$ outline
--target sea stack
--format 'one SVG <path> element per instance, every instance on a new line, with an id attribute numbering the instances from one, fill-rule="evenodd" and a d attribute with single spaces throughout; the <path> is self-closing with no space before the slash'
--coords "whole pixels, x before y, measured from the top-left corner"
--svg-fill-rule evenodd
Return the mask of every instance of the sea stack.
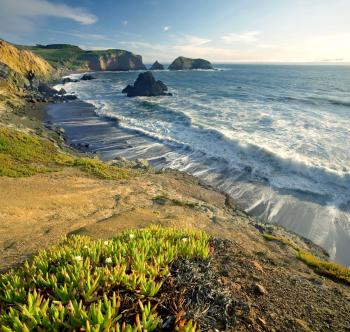
<path id="1" fill-rule="evenodd" d="M 180 56 L 180 57 L 176 58 L 169 66 L 168 69 L 171 70 L 186 70 L 205 69 L 214 69 L 212 65 L 209 61 L 202 59 L 193 59 Z"/>
<path id="2" fill-rule="evenodd" d="M 156 60 L 150 68 L 150 70 L 164 70 L 164 66 L 160 63 L 157 61 Z"/>
<path id="3" fill-rule="evenodd" d="M 167 93 L 168 87 L 160 80 L 156 81 L 151 71 L 146 71 L 148 72 L 141 73 L 138 77 L 133 85 L 129 85 L 121 91 L 122 93 L 126 93 L 128 97 L 143 96 L 148 96 L 146 97 L 155 96 L 162 96 L 166 95 L 171 96 L 171 93 Z"/>

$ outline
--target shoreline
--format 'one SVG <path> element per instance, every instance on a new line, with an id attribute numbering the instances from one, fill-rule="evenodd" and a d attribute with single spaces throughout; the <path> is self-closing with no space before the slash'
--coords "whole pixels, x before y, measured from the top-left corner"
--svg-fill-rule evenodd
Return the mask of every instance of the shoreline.
<path id="1" fill-rule="evenodd" d="M 276 150 L 271 157 L 264 149 L 260 150 L 259 144 L 246 146 L 238 140 L 241 136 L 237 134 L 237 139 L 230 140 L 221 135 L 219 130 L 202 130 L 195 125 L 187 124 L 189 117 L 180 109 L 184 98 L 168 102 L 161 100 L 129 100 L 117 92 L 137 74 L 129 74 L 115 77 L 117 88 L 113 84 L 114 76 L 96 72 L 97 81 L 67 84 L 67 91 L 96 106 L 96 114 L 105 122 L 105 115 L 115 118 L 117 130 L 112 129 L 110 137 L 105 132 L 95 135 L 98 125 L 90 126 L 92 132 L 82 135 L 74 135 L 74 144 L 88 144 L 90 149 L 97 152 L 103 160 L 111 160 L 118 156 L 128 159 L 146 159 L 157 168 L 168 167 L 184 171 L 202 179 L 216 188 L 229 194 L 248 212 L 266 222 L 280 225 L 310 239 L 327 250 L 333 260 L 341 263 L 346 266 L 350 266 L 350 258 L 347 253 L 350 249 L 349 213 L 346 207 L 346 198 L 340 178 L 328 178 L 329 174 L 323 171 L 319 172 L 306 164 L 299 167 L 297 163 L 291 162 Z M 335 194 L 345 198 L 334 203 L 333 198 Z M 170 82 L 176 83 L 178 78 L 170 78 Z M 152 129 L 159 122 L 161 127 Z M 176 119 L 175 123 L 171 122 L 171 116 Z M 124 135 L 127 140 L 119 140 Z M 220 109 L 220 104 L 216 104 L 216 108 Z M 120 125 L 116 122 L 119 117 Z"/>
<path id="2" fill-rule="evenodd" d="M 119 127 L 117 119 L 104 116 L 100 116 L 95 112 L 96 108 L 93 104 L 77 99 L 78 100 L 65 103 L 50 103 L 46 105 L 45 110 L 46 118 L 45 125 L 50 129 L 56 129 L 59 134 L 63 136 L 68 147 L 76 150 L 82 153 L 88 153 L 97 154 L 103 161 L 111 161 L 115 159 L 120 159 L 119 154 L 123 154 L 124 149 L 130 149 L 132 143 L 140 144 L 140 140 L 144 140 L 148 143 L 153 140 L 144 136 L 135 130 Z M 248 217 L 254 219 L 256 223 L 264 227 L 270 227 L 282 230 L 283 232 L 299 238 L 304 242 L 320 251 L 325 256 L 329 257 L 327 250 L 310 239 L 282 225 L 265 222 L 245 210 L 235 199 L 222 189 L 196 176 L 182 170 L 178 170 L 163 166 L 161 157 L 150 161 L 151 166 L 159 171 L 166 171 L 177 172 L 193 178 L 203 187 L 224 195 L 230 200 L 234 202 L 235 207 Z M 164 149 L 164 153 L 167 153 L 166 149 L 159 143 L 154 143 L 155 152 L 158 154 L 160 149 Z M 108 140 L 109 147 L 101 153 L 100 146 L 101 142 L 106 143 L 104 140 Z M 114 158 L 109 150 L 110 148 L 115 154 L 115 149 L 120 150 Z M 129 161 L 134 161 L 138 159 L 134 155 L 132 159 L 126 158 Z M 95 136 L 90 134 L 95 130 Z M 87 135 L 94 136 L 92 138 Z"/>

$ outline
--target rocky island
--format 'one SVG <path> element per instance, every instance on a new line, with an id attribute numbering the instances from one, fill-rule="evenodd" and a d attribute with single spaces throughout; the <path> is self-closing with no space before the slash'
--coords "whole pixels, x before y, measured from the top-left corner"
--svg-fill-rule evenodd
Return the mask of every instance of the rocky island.
<path id="1" fill-rule="evenodd" d="M 153 75 L 150 71 L 146 71 L 148 72 L 140 73 L 138 77 L 133 85 L 129 85 L 121 91 L 122 93 L 126 93 L 128 97 L 143 96 L 148 96 L 146 97 L 155 96 L 165 96 L 165 95 L 169 96 L 173 95 L 171 93 L 167 93 L 168 87 L 160 80 L 156 81 Z"/>
<path id="2" fill-rule="evenodd" d="M 168 69 L 171 70 L 181 70 L 210 69 L 214 69 L 212 65 L 209 61 L 202 59 L 192 59 L 181 56 L 177 58 L 169 65 Z"/>
<path id="3" fill-rule="evenodd" d="M 155 61 L 152 66 L 151 66 L 149 70 L 164 70 L 164 66 L 157 61 Z"/>

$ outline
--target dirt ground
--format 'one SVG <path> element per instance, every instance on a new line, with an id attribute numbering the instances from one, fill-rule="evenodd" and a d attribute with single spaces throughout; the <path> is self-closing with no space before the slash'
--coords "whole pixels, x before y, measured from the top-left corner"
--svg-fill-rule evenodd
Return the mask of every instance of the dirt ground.
<path id="1" fill-rule="evenodd" d="M 41 249 L 60 242 L 63 235 L 80 234 L 88 235 L 94 238 L 109 238 L 127 228 L 136 228 L 154 224 L 181 227 L 196 227 L 204 230 L 214 237 L 229 240 L 223 248 L 216 250 L 214 254 L 215 262 L 214 267 L 220 277 L 220 282 L 226 285 L 232 297 L 249 305 L 249 315 L 238 319 L 235 331 L 350 331 L 350 288 L 320 276 L 296 259 L 292 249 L 281 244 L 264 241 L 261 232 L 262 226 L 237 208 L 234 203 L 224 195 L 199 184 L 194 178 L 175 171 L 168 171 L 157 174 L 151 172 L 129 180 L 109 181 L 88 177 L 76 169 L 66 169 L 61 172 L 37 175 L 26 178 L 0 178 L 0 264 L 0 269 L 3 271 L 20 263 Z M 296 236 L 289 235 L 299 245 L 306 249 L 318 252 L 317 247 L 310 247 Z"/>

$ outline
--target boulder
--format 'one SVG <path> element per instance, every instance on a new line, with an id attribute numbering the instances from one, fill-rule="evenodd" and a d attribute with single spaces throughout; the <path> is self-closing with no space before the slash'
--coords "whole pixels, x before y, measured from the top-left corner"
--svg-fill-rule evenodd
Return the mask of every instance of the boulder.
<path id="1" fill-rule="evenodd" d="M 148 72 L 140 73 L 133 86 L 129 85 L 121 91 L 122 93 L 126 93 L 128 97 L 143 96 L 153 96 L 172 95 L 171 93 L 167 93 L 168 87 L 161 81 L 156 81 L 153 75 L 150 71 L 146 71 Z"/>
<path id="2" fill-rule="evenodd" d="M 91 80 L 96 79 L 96 78 L 89 74 L 84 74 L 81 78 L 80 80 Z"/>
<path id="3" fill-rule="evenodd" d="M 61 88 L 57 93 L 58 95 L 62 95 L 61 96 L 66 94 L 67 93 L 65 89 Z"/>
<path id="4" fill-rule="evenodd" d="M 150 70 L 164 70 L 164 66 L 157 61 L 156 60 L 150 68 Z"/>
<path id="5" fill-rule="evenodd" d="M 65 95 L 63 95 L 62 98 L 62 100 L 67 101 L 75 100 L 79 98 L 75 95 L 69 94 Z"/>
<path id="6" fill-rule="evenodd" d="M 134 88 L 132 85 L 127 85 L 122 91 L 122 93 L 126 93 L 127 94 L 132 92 Z"/>
<path id="7" fill-rule="evenodd" d="M 209 61 L 202 59 L 194 59 L 183 57 L 182 56 L 177 58 L 169 65 L 168 69 L 171 70 L 184 70 L 203 69 L 214 69 L 212 65 Z"/>
<path id="8" fill-rule="evenodd" d="M 43 95 L 45 96 L 49 96 L 51 97 L 59 93 L 58 92 L 56 89 L 52 88 L 46 84 L 44 83 L 39 83 L 38 87 L 38 91 Z"/>
<path id="9" fill-rule="evenodd" d="M 73 79 L 68 77 L 64 78 L 63 77 L 62 84 L 74 82 L 78 82 L 78 80 L 77 79 Z"/>

